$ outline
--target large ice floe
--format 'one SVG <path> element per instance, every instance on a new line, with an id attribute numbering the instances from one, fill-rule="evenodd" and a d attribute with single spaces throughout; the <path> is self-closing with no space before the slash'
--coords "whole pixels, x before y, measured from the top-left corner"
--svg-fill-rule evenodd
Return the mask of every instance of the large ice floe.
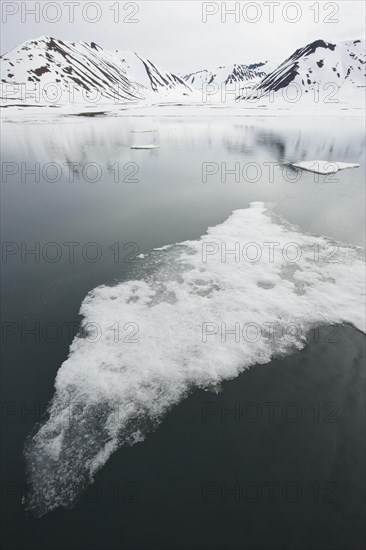
<path id="1" fill-rule="evenodd" d="M 199 240 L 189 241 L 155 250 L 139 260 L 132 279 L 112 286 L 100 286 L 89 293 L 81 305 L 83 320 L 80 332 L 71 345 L 69 356 L 59 369 L 55 383 L 55 394 L 49 407 L 48 419 L 29 436 L 25 446 L 29 490 L 26 497 L 26 507 L 39 517 L 57 507 L 72 507 L 98 471 L 118 447 L 141 442 L 149 431 L 156 429 L 166 413 L 196 388 L 209 388 L 234 377 L 251 366 L 270 362 L 272 358 L 291 353 L 305 346 L 307 332 L 317 324 L 350 323 L 360 330 L 365 331 L 364 304 L 364 258 L 362 249 L 349 247 L 326 238 L 305 234 L 275 216 L 261 203 L 252 203 L 250 208 L 235 211 L 225 222 L 211 228 Z"/>

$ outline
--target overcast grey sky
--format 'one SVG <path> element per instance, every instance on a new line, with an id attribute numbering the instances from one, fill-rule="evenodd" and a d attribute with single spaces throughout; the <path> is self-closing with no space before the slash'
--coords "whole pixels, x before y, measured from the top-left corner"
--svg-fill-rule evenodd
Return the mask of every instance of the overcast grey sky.
<path id="1" fill-rule="evenodd" d="M 302 0 L 291 2 L 285 0 L 246 2 L 203 2 L 199 0 L 180 0 L 120 2 L 107 0 L 96 2 L 86 0 L 33 1 L 8 1 L 2 0 L 2 23 L 1 53 L 5 53 L 26 40 L 42 35 L 46 35 L 72 41 L 93 41 L 108 49 L 124 49 L 136 51 L 162 67 L 178 72 L 185 72 L 232 63 L 250 63 L 272 59 L 279 62 L 290 55 L 294 50 L 318 38 L 328 41 L 338 41 L 365 37 L 365 4 L 363 0 L 332 2 L 328 1 Z"/>

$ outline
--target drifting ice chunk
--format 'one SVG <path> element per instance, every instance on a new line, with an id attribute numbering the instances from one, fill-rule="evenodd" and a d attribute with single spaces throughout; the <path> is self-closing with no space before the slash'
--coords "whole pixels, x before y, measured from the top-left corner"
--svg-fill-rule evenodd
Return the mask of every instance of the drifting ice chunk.
<path id="1" fill-rule="evenodd" d="M 151 145 L 133 145 L 129 147 L 132 149 L 152 149 L 159 148 L 159 145 L 149 144 Z"/>
<path id="2" fill-rule="evenodd" d="M 329 174 L 338 172 L 338 170 L 349 168 L 356 168 L 360 166 L 359 164 L 348 163 L 336 162 L 332 162 L 321 160 L 315 160 L 311 161 L 302 161 L 298 163 L 291 163 L 291 166 L 305 170 L 321 174 Z"/>
<path id="3" fill-rule="evenodd" d="M 131 133 L 150 133 L 158 131 L 154 129 L 153 129 L 151 130 L 131 130 Z"/>

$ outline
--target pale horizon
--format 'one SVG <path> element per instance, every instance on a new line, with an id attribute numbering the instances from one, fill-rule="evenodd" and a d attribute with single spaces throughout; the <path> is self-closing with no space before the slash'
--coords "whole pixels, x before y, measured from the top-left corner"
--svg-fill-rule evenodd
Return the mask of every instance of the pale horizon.
<path id="1" fill-rule="evenodd" d="M 66 9 L 63 2 L 59 2 L 60 11 L 58 15 L 50 9 L 46 16 L 50 20 L 58 16 L 59 20 L 53 23 L 46 21 L 40 11 L 38 23 L 30 12 L 35 2 L 2 2 L 2 20 L 6 19 L 1 40 L 1 54 L 5 54 L 24 42 L 44 35 L 72 42 L 95 42 L 104 49 L 114 49 L 134 51 L 158 65 L 174 72 L 185 73 L 232 64 L 248 64 L 270 60 L 281 62 L 298 49 L 318 39 L 333 43 L 365 38 L 365 5 L 362 1 L 318 2 L 318 14 L 309 7 L 315 5 L 308 2 L 226 2 L 228 13 L 222 12 L 221 3 L 180 1 L 169 3 L 161 0 L 150 2 L 127 2 L 128 9 L 117 14 L 112 8 L 114 2 L 78 2 L 74 12 L 74 22 L 69 22 L 70 14 Z M 82 9 L 87 4 L 98 4 L 100 8 L 100 18 L 96 25 L 82 18 Z M 257 22 L 248 22 L 255 19 L 256 14 L 248 9 L 245 21 L 242 11 L 247 4 L 254 4 L 261 15 Z M 16 13 L 6 13 L 6 4 L 16 5 L 14 10 L 19 9 Z M 90 19 L 97 17 L 91 9 L 87 13 Z M 234 5 L 239 6 L 234 14 L 228 12 Z M 270 22 L 270 5 L 273 12 L 273 23 Z M 218 9 L 217 14 L 203 13 Z M 114 17 L 118 18 L 120 22 L 114 22 Z M 288 22 L 299 17 L 299 21 Z M 204 15 L 208 21 L 203 22 Z M 284 13 L 288 20 L 284 20 Z"/>

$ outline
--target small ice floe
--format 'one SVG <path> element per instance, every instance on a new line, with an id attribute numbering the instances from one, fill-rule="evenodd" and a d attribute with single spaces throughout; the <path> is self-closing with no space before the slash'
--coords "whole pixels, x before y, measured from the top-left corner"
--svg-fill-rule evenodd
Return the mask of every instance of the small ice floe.
<path id="1" fill-rule="evenodd" d="M 131 130 L 131 133 L 150 133 L 155 132 L 158 130 L 152 129 L 153 130 L 148 129 L 146 130 Z"/>
<path id="2" fill-rule="evenodd" d="M 130 149 L 152 149 L 159 148 L 159 145 L 149 144 L 145 144 L 147 145 L 132 145 L 131 144 Z"/>
<path id="3" fill-rule="evenodd" d="M 88 112 L 84 112 L 76 113 L 75 116 L 84 117 L 96 117 L 103 116 L 107 114 L 107 111 L 90 111 Z"/>
<path id="4" fill-rule="evenodd" d="M 303 161 L 296 163 L 290 163 L 291 167 L 299 168 L 303 170 L 314 172 L 320 174 L 328 174 L 335 173 L 341 170 L 349 168 L 356 168 L 360 166 L 359 164 L 339 162 L 333 162 L 321 160 L 313 160 L 311 161 Z"/>

